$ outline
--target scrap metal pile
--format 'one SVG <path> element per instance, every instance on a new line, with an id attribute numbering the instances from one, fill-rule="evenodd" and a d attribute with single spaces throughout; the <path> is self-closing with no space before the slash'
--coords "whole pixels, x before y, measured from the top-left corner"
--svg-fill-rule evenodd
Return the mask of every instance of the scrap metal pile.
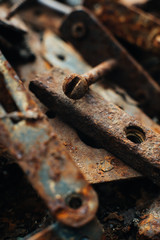
<path id="1" fill-rule="evenodd" d="M 155 0 L 146 1 L 114 0 L 65 0 L 61 1 L 47 0 L 0 0 L 0 189 L 1 193 L 0 204 L 0 239 L 9 240 L 56 240 L 160 240 L 160 103 L 160 2 Z"/>

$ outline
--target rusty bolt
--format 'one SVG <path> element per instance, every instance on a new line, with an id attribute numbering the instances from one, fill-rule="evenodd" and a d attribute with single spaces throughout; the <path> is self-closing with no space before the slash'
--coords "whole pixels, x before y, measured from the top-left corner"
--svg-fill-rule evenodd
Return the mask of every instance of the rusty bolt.
<path id="1" fill-rule="evenodd" d="M 88 90 L 90 85 L 101 79 L 103 77 L 109 72 L 116 66 L 116 61 L 112 59 L 103 62 L 92 69 L 88 72 L 81 75 L 76 74 L 72 74 L 65 78 L 63 85 L 63 90 L 66 96 L 67 95 L 69 98 L 74 99 L 79 99 L 83 97 Z"/>

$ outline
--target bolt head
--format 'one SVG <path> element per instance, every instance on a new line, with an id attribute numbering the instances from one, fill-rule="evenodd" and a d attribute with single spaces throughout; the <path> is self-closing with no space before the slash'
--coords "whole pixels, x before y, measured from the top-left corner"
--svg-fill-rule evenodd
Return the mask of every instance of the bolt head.
<path id="1" fill-rule="evenodd" d="M 81 76 L 77 74 L 71 74 L 70 76 L 65 78 L 63 85 L 63 90 L 66 96 L 67 95 L 69 98 L 74 99 L 79 99 L 83 97 L 88 90 L 88 84 L 86 80 L 86 79 Z"/>

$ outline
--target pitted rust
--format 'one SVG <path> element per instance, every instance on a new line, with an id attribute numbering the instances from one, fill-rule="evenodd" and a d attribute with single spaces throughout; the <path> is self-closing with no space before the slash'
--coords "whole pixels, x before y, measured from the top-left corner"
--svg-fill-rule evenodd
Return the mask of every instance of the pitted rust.
<path id="1" fill-rule="evenodd" d="M 4 115 L 6 112 L 6 118 L 2 117 L 0 120 L 1 133 L 0 138 L 0 145 L 3 149 L 7 149 L 8 153 L 12 156 L 23 170 L 28 178 L 30 182 L 37 192 L 45 202 L 50 211 L 60 222 L 73 227 L 78 227 L 85 224 L 94 218 L 97 209 L 98 203 L 97 197 L 94 191 L 85 180 L 83 176 L 73 162 L 71 157 L 66 151 L 65 147 L 61 144 L 53 129 L 40 111 L 35 103 L 22 85 L 18 77 L 11 68 L 7 62 L 8 70 L 6 67 L 5 59 L 1 53 L 0 59 L 1 73 L 3 76 L 3 81 L 5 82 L 7 91 L 9 92 L 19 111 L 25 115 L 26 117 L 28 113 L 37 113 L 37 118 L 20 118 L 17 122 L 13 121 L 11 115 L 7 114 L 5 107 L 5 101 L 0 107 L 0 115 Z M 71 193 L 76 193 L 82 196 L 82 203 L 78 209 L 72 209 L 66 202 L 66 197 Z M 2 93 L 4 100 L 6 96 Z"/>
<path id="2" fill-rule="evenodd" d="M 90 9 L 92 8 L 99 20 L 112 32 L 119 37 L 146 50 L 151 51 L 159 55 L 160 47 L 159 43 L 160 29 L 160 20 L 154 16 L 145 12 L 140 9 L 133 6 L 125 5 L 119 1 L 115 0 L 102 0 L 98 1 L 99 7 L 95 8 L 94 9 L 94 5 L 97 1 L 86 0 L 85 5 Z"/>
<path id="3" fill-rule="evenodd" d="M 117 107 L 113 104 L 106 101 L 97 94 L 90 90 L 86 96 L 77 101 L 67 99 L 63 93 L 61 85 L 64 78 L 64 74 L 59 74 L 59 78 L 56 77 L 57 72 L 53 70 L 51 73 L 45 74 L 31 82 L 30 88 L 43 103 L 48 107 L 55 110 L 64 120 L 69 122 L 74 125 L 74 127 L 80 130 L 96 140 L 100 145 L 143 174 L 152 179 L 156 184 L 160 185 L 159 170 L 159 150 L 160 144 L 159 139 L 159 135 L 143 126 L 133 118 Z M 137 141 L 136 143 L 129 139 L 132 138 L 132 132 Z M 48 82 L 47 80 L 50 75 L 53 78 Z M 137 134 L 140 134 L 140 139 L 138 138 Z M 142 137 L 144 133 L 145 138 Z"/>
<path id="4" fill-rule="evenodd" d="M 91 146 L 87 145 L 80 137 L 78 132 L 77 132 L 67 124 L 63 122 L 57 117 L 53 118 L 55 119 L 50 119 L 50 123 L 54 128 L 60 139 L 64 145 L 70 153 L 76 164 L 80 169 L 85 177 L 85 179 L 91 183 L 111 182 L 117 180 L 138 178 L 142 176 L 141 175 L 125 164 L 123 162 L 107 151 L 98 147 L 95 142 L 95 147 L 91 145 Z"/>
<path id="5" fill-rule="evenodd" d="M 139 227 L 138 235 L 138 239 L 143 240 L 156 240 L 160 239 L 160 227 L 159 229 L 160 223 L 160 198 L 156 198 L 158 199 L 155 199 L 149 208 L 146 212 L 141 218 L 143 219 L 140 222 L 138 227 Z"/>
<path id="6" fill-rule="evenodd" d="M 49 118 L 51 124 L 55 130 L 60 139 L 64 145 L 70 153 L 77 166 L 78 166 L 85 177 L 85 179 L 91 183 L 109 182 L 117 180 L 137 178 L 142 176 L 137 172 L 125 164 L 107 151 L 103 149 L 97 149 L 97 145 L 93 146 L 88 146 L 87 144 L 72 127 L 62 121 L 58 117 L 54 111 L 48 111 L 46 107 L 42 106 L 42 104 L 37 101 L 42 112 L 46 113 Z M 135 101 L 129 99 L 126 93 L 125 94 L 127 101 L 124 101 L 122 97 L 116 93 L 112 88 L 106 89 L 102 85 L 101 87 L 100 82 L 96 84 L 91 86 L 91 88 L 95 88 L 101 95 L 105 97 L 110 101 L 122 106 L 129 114 L 134 115 L 142 122 L 147 126 L 156 128 L 160 130 L 159 126 L 156 124 L 139 109 L 136 105 Z M 75 54 L 77 57 L 77 52 L 66 43 L 61 41 L 60 49 L 63 49 L 63 53 L 66 57 L 66 59 L 72 59 L 71 65 L 76 73 L 81 73 L 87 72 L 91 68 L 85 68 L 86 64 L 83 59 L 79 57 L 75 63 Z M 28 82 L 34 78 L 32 73 L 32 77 L 29 71 L 27 66 L 23 66 L 20 70 L 20 74 L 26 82 L 26 86 L 28 87 Z M 61 69 L 56 68 L 54 72 L 58 80 L 61 76 L 63 73 L 65 78 L 69 72 Z M 51 49 L 59 50 L 57 39 L 56 38 L 56 42 L 51 38 L 49 46 L 53 47 L 48 49 L 51 53 Z M 36 72 L 40 71 L 39 70 L 39 61 L 34 67 Z M 61 68 L 67 69 L 66 61 L 63 61 L 64 66 L 61 66 Z M 47 81 L 52 81 L 52 77 L 49 75 Z M 68 48 L 72 50 L 68 56 Z M 41 72 L 47 70 L 40 67 Z M 50 37 L 54 34 L 51 33 L 47 33 Z M 79 64 L 81 67 L 81 71 L 79 72 Z M 32 48 L 35 48 L 34 44 Z M 35 42 L 32 43 L 36 44 Z"/>
<path id="7" fill-rule="evenodd" d="M 116 84 L 117 84 L 123 88 L 125 88 L 130 95 L 132 97 L 139 102 L 139 106 L 148 114 L 153 117 L 155 114 L 159 115 L 159 106 L 157 106 L 160 96 L 160 87 L 151 77 L 126 50 L 120 44 L 114 37 L 109 30 L 102 25 L 92 14 L 89 10 L 81 8 L 74 11 L 68 16 L 67 16 L 62 25 L 60 30 L 63 38 L 73 44 L 73 45 L 82 55 L 85 59 L 90 65 L 95 66 L 100 63 L 109 59 L 115 59 L 117 62 L 116 71 L 112 73 L 109 77 Z M 84 24 L 87 28 L 87 33 L 85 37 L 81 39 L 75 39 L 72 35 L 72 29 L 73 25 L 82 20 Z M 66 29 L 70 29 L 67 32 Z"/>
<path id="8" fill-rule="evenodd" d="M 126 183 L 133 183 L 138 185 L 133 186 L 139 193 L 144 190 L 141 186 L 136 182 L 140 183 L 147 180 L 143 179 L 141 175 L 128 166 L 112 154 L 104 149 L 100 149 L 101 145 L 101 142 L 97 143 L 95 138 L 86 136 L 78 129 L 75 130 L 72 122 L 70 127 L 59 119 L 58 115 L 55 110 L 55 106 L 52 106 L 55 111 L 50 111 L 41 104 L 37 98 L 32 98 L 38 103 L 42 110 L 41 111 L 47 115 L 53 128 L 49 139 L 33 141 L 32 136 L 34 139 L 34 134 L 30 135 L 30 139 L 34 142 L 34 146 L 40 146 L 41 150 L 40 152 L 36 152 L 36 148 L 30 151 L 30 155 L 34 157 L 25 158 L 26 166 L 23 161 L 24 152 L 23 141 L 17 141 L 14 138 L 14 145 L 12 146 L 13 141 L 10 141 L 6 134 L 6 145 L 9 147 L 1 146 L 3 148 L 2 152 L 3 156 L 11 145 L 11 152 L 16 150 L 15 155 L 18 157 L 16 162 L 23 163 L 23 168 L 25 168 L 27 176 L 37 181 L 44 179 L 43 183 L 49 178 L 49 184 L 45 183 L 45 190 L 48 195 L 51 196 L 51 189 L 55 185 L 50 183 L 50 179 L 54 182 L 61 182 L 61 173 L 65 164 L 65 158 L 64 153 L 61 153 L 62 149 L 59 146 L 59 141 L 57 141 L 57 135 L 65 147 L 70 154 L 84 175 L 85 178 L 91 183 L 100 183 L 124 179 L 126 181 L 117 181 L 114 185 L 124 184 L 126 191 L 130 191 L 130 189 L 126 188 Z M 125 91 L 116 86 L 116 84 L 112 84 L 112 78 L 107 79 L 111 82 L 112 88 L 108 86 L 109 82 L 102 84 L 100 83 L 90 86 L 108 101 L 113 103 L 128 113 L 134 116 L 145 126 L 152 129 L 154 131 L 160 133 L 160 127 L 156 124 L 137 107 L 137 103 L 127 95 Z M 33 129 L 37 127 L 37 122 L 43 123 L 46 118 L 35 106 L 34 110 L 28 105 L 25 111 L 21 112 L 19 107 L 24 108 L 19 104 L 15 106 L 11 110 L 7 111 L 7 96 L 4 100 L 3 105 L 6 111 L 2 109 L 2 114 L 0 114 L 0 122 L 6 123 L 10 134 L 16 127 L 20 129 L 21 133 L 25 135 L 29 128 Z M 57 225 L 55 224 L 35 235 L 32 239 L 43 239 L 45 238 L 49 240 L 58 238 L 59 239 L 77 239 L 87 237 L 93 240 L 100 239 L 102 234 L 98 226 L 95 226 L 92 222 L 90 229 L 87 224 L 79 228 L 69 228 L 58 223 Z M 112 187 L 111 191 L 115 195 L 111 200 L 111 204 L 113 208 L 117 208 L 118 213 L 106 213 L 106 208 L 110 210 L 108 198 L 110 190 L 108 187 L 113 184 L 111 183 L 100 184 L 96 185 L 96 190 L 98 193 L 103 184 L 104 188 L 102 191 L 102 196 L 100 196 L 100 202 L 104 197 L 104 210 L 102 207 L 102 214 L 106 215 L 102 220 L 107 221 L 105 225 L 110 228 L 110 223 L 120 221 L 123 226 L 122 219 L 128 217 L 126 212 L 122 218 L 122 216 L 118 209 L 119 204 L 115 203 L 117 197 L 116 195 L 117 191 L 120 195 L 124 195 L 123 189 L 120 191 Z M 57 65 L 53 62 L 48 60 L 43 52 L 41 57 L 45 58 L 44 64 L 45 68 L 44 70 L 41 63 L 44 61 L 39 61 L 35 63 L 18 66 L 18 73 L 24 81 L 26 78 L 26 87 L 32 77 L 32 73 L 34 74 L 40 71 L 43 72 L 47 69 L 51 69 L 51 65 Z M 50 21 L 48 16 L 43 8 L 41 8 L 42 12 L 38 12 L 34 11 L 40 8 L 33 6 L 33 9 L 29 9 L 26 14 L 27 18 L 27 21 L 32 23 L 32 26 L 39 25 L 42 32 L 42 26 L 48 29 L 50 25 L 56 25 L 56 19 L 54 13 L 50 13 L 54 21 Z M 65 203 L 60 196 L 57 196 L 55 203 L 57 207 L 57 212 L 54 205 L 51 204 L 52 199 L 47 199 L 46 202 L 50 201 L 48 204 L 53 215 L 62 218 L 66 221 L 67 215 L 63 210 L 68 200 L 68 195 Z M 134 229 L 139 219 L 133 219 L 132 226 L 125 226 L 122 230 L 118 230 L 120 224 L 115 224 L 115 228 L 113 229 L 114 235 L 106 236 L 110 239 L 114 239 L 119 238 L 121 234 L 130 237 L 130 232 L 129 228 L 135 232 L 138 228 Z M 81 32 L 72 36 L 76 36 L 77 41 L 82 41 L 88 34 L 87 27 L 82 23 L 77 22 L 81 29 Z M 136 135 L 140 141 L 146 141 L 146 135 L 143 129 L 135 128 Z M 150 224 L 152 234 L 156 239 L 157 232 L 154 228 L 156 225 L 156 221 L 154 226 L 155 214 L 149 223 L 149 220 L 146 225 Z M 138 195 L 133 193 L 136 202 L 135 209 L 127 209 L 130 218 L 131 215 L 135 213 L 138 203 L 140 200 Z M 53 69 L 57 79 L 61 79 L 61 75 L 63 75 L 63 70 Z M 56 59 L 56 54 L 51 50 L 56 48 L 51 39 L 52 48 L 48 45 L 48 50 L 50 52 L 50 56 L 54 54 Z M 72 72 L 76 72 L 78 63 L 72 59 L 73 64 L 71 63 L 73 70 L 69 70 Z M 67 68 L 66 61 L 68 59 L 68 55 L 62 51 L 64 57 L 65 55 L 65 61 L 63 61 L 64 65 L 60 65 L 61 68 Z M 87 96 L 87 100 L 88 104 L 96 104 L 95 98 Z M 86 192 L 90 191 L 90 186 L 88 185 L 82 190 L 87 200 L 90 196 L 86 195 Z M 132 139 L 133 136 L 132 127 L 131 129 L 125 128 L 124 132 L 129 134 Z M 37 48 L 38 38 L 34 38 L 34 33 L 32 42 L 35 46 L 34 50 Z M 125 208 L 129 206 L 126 203 L 130 201 L 130 196 L 128 194 L 128 198 L 123 200 L 122 204 L 126 204 Z M 21 208 L 27 204 L 27 208 L 31 208 L 27 198 L 23 199 L 26 204 L 22 204 Z M 78 173 L 75 178 L 76 182 L 82 179 L 82 175 Z M 86 145 L 92 139 L 95 146 L 91 147 Z M 7 161 L 13 161 L 14 157 L 10 155 L 7 156 Z M 144 209 L 144 199 L 149 200 L 149 197 L 145 197 L 141 203 Z M 67 210 L 71 218 L 74 211 Z M 7 220 L 9 224 L 9 228 L 12 228 L 12 221 Z M 143 96 L 143 89 L 140 89 L 138 94 Z M 43 186 L 40 186 L 39 190 L 43 195 Z M 36 225 L 36 233 L 39 229 L 39 221 Z M 148 238 L 147 232 L 148 226 L 144 232 L 146 237 Z M 52 82 L 52 77 L 48 77 L 47 81 Z M 50 120 L 50 115 L 46 112 L 51 112 L 51 117 L 55 118 Z M 49 146 L 52 146 L 52 142 L 55 142 L 54 149 Z M 72 30 L 76 31 L 76 23 L 72 29 Z M 154 195 L 154 185 L 152 185 L 152 192 Z M 81 69 L 80 75 L 86 72 Z M 25 233 L 32 231 L 27 228 Z M 117 71 L 117 77 L 122 76 Z M 38 130 L 45 127 L 42 124 Z M 8 237 L 11 233 L 7 233 L 4 235 Z M 41 209 L 37 214 L 41 216 Z M 19 217 L 17 213 L 15 223 Z M 29 148 L 29 142 L 25 145 Z M 47 158 L 47 161 L 43 160 L 43 157 Z M 34 174 L 38 171 L 38 177 Z M 21 129 L 26 127 L 25 132 Z M 39 53 L 37 53 L 37 57 L 40 58 Z M 26 68 L 26 73 L 22 70 Z M 127 231 L 126 234 L 121 232 Z M 23 11 L 22 15 L 26 15 Z M 87 206 L 83 211 L 87 210 Z M 13 75 L 16 81 L 16 76 Z M 92 96 L 92 91 L 89 90 Z M 31 11 L 33 14 L 29 15 Z M 29 165 L 30 169 L 27 171 Z M 139 177 L 142 179 L 135 179 Z M 146 194 L 145 190 L 144 192 L 144 196 Z M 144 234 L 140 236 L 143 238 Z M 158 35 L 156 39 L 158 41 Z M 121 152 L 123 150 L 119 148 Z M 98 216 L 101 210 L 98 212 Z M 67 43 L 66 48 L 68 49 Z M 17 102 L 16 98 L 14 101 Z M 26 221 L 25 218 L 22 220 Z M 31 134 L 32 130 L 29 133 Z M 18 228 L 19 223 L 17 225 Z"/>

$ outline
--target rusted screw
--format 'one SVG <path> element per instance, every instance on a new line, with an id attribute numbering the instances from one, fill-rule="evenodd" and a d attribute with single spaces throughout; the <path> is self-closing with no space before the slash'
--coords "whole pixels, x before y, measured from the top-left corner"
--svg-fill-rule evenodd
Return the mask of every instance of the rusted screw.
<path id="1" fill-rule="evenodd" d="M 116 66 L 116 61 L 112 59 L 103 62 L 92 69 L 88 72 L 81 75 L 76 74 L 72 74 L 69 76 L 65 78 L 63 85 L 63 90 L 65 94 L 66 95 L 70 98 L 75 100 L 78 99 L 82 98 L 88 90 L 90 85 L 101 79 L 103 77 L 109 72 Z"/>

